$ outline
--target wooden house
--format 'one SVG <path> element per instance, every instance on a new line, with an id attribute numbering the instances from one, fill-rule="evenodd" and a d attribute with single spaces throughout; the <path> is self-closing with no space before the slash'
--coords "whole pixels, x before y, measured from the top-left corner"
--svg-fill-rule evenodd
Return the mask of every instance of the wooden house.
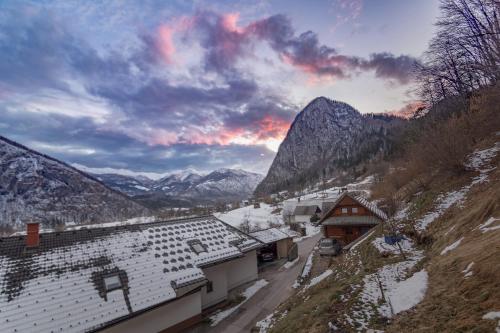
<path id="1" fill-rule="evenodd" d="M 364 198 L 353 194 L 349 192 L 344 192 L 327 212 L 323 216 L 319 222 L 322 226 L 324 237 L 337 239 L 344 247 L 367 232 L 373 227 L 386 220 L 387 218 L 386 214 L 378 208 L 375 204 L 368 201 Z"/>

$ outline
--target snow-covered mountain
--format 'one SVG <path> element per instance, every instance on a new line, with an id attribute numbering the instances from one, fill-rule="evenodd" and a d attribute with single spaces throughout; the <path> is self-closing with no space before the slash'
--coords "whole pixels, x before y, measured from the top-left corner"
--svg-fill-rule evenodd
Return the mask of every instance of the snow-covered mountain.
<path id="1" fill-rule="evenodd" d="M 95 176 L 114 189 L 122 192 L 130 196 L 140 196 L 141 201 L 150 196 L 157 201 L 160 195 L 173 199 L 189 200 L 193 202 L 213 202 L 221 200 L 227 201 L 234 200 L 239 200 L 250 196 L 259 182 L 263 179 L 263 175 L 236 169 L 219 169 L 205 175 L 201 175 L 193 172 L 188 172 L 172 174 L 155 181 L 144 177 L 139 178 L 112 174 L 96 175 Z"/>
<path id="2" fill-rule="evenodd" d="M 387 135 L 388 128 L 403 120 L 388 116 L 380 117 L 376 115 L 363 115 L 346 103 L 331 100 L 324 97 L 318 97 L 312 101 L 297 115 L 280 147 L 267 175 L 257 188 L 255 193 L 269 193 L 320 179 L 351 168 L 385 150 L 389 142 Z"/>
<path id="3" fill-rule="evenodd" d="M 98 180 L 87 174 L 53 158 L 39 153 L 0 136 L 0 225 L 16 227 L 22 227 L 27 221 L 37 221 L 47 224 L 62 222 L 74 222 L 78 223 L 93 222 L 97 223 L 127 219 L 149 213 L 146 209 L 126 196 L 109 188 Z"/>

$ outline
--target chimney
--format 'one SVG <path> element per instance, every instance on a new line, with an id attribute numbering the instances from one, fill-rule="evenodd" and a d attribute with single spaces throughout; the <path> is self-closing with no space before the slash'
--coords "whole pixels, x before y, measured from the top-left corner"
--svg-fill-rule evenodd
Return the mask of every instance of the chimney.
<path id="1" fill-rule="evenodd" d="M 27 229 L 26 246 L 29 247 L 37 247 L 39 244 L 39 223 L 33 222 L 31 223 L 27 223 Z"/>

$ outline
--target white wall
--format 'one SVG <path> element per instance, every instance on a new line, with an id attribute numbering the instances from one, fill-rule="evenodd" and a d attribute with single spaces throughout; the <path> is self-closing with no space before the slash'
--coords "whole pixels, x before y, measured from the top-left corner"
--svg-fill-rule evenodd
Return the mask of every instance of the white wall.
<path id="1" fill-rule="evenodd" d="M 199 292 L 183 297 L 158 308 L 152 310 L 101 331 L 107 333 L 135 333 L 139 332 L 144 333 L 156 333 L 197 315 L 201 314 L 201 293 Z"/>
<path id="2" fill-rule="evenodd" d="M 206 308 L 223 301 L 227 298 L 228 291 L 243 284 L 257 279 L 258 277 L 257 258 L 256 251 L 254 250 L 247 253 L 243 257 L 219 264 L 211 267 L 203 268 L 203 271 L 207 279 L 213 283 L 213 291 L 208 294 L 205 287 L 202 288 L 202 308 Z"/>
<path id="3" fill-rule="evenodd" d="M 257 259 L 256 250 L 252 250 L 254 251 L 247 252 L 244 257 L 228 262 L 232 265 L 228 271 L 228 286 L 229 290 L 230 290 L 240 285 L 257 279 L 258 277 Z"/>
<path id="4" fill-rule="evenodd" d="M 202 308 L 206 308 L 213 305 L 225 300 L 227 297 L 228 288 L 227 277 L 227 271 L 229 262 L 225 262 L 220 264 L 202 269 L 204 274 L 208 280 L 212 282 L 213 288 L 212 292 L 207 292 L 206 286 L 202 288 L 201 294 L 202 300 Z"/>
<path id="5" fill-rule="evenodd" d="M 310 222 L 311 215 L 295 215 L 293 218 L 294 222 L 299 223 L 306 222 Z"/>

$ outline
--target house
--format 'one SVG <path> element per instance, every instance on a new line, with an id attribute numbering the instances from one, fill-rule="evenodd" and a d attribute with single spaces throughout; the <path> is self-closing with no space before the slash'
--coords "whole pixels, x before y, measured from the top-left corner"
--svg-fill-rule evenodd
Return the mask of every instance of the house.
<path id="1" fill-rule="evenodd" d="M 261 242 L 266 245 L 258 250 L 258 254 L 261 251 L 269 251 L 273 253 L 276 259 L 288 258 L 290 249 L 294 246 L 292 235 L 289 234 L 276 228 L 269 228 L 267 229 L 253 232 L 248 235 L 252 236 Z"/>
<path id="2" fill-rule="evenodd" d="M 226 300 L 229 290 L 257 278 L 257 264 L 256 251 L 264 244 L 211 216 L 196 218 L 109 227 L 102 227 L 40 234 L 38 224 L 29 224 L 26 236 L 0 238 L 0 321 L 3 332 L 161 332 L 179 332 L 200 321 L 202 310 Z"/>
<path id="3" fill-rule="evenodd" d="M 340 241 L 343 247 L 354 241 L 373 227 L 386 220 L 387 218 L 386 214 L 382 211 L 374 204 L 361 197 L 349 192 L 343 192 L 329 210 L 323 216 L 319 222 L 322 226 L 324 237 L 329 238 L 334 238 Z"/>
<path id="4" fill-rule="evenodd" d="M 321 215 L 321 210 L 319 206 L 315 204 L 311 205 L 297 205 L 295 208 L 293 212 L 293 216 L 292 223 L 298 223 L 311 222 L 311 218 L 319 218 L 320 213 Z"/>

